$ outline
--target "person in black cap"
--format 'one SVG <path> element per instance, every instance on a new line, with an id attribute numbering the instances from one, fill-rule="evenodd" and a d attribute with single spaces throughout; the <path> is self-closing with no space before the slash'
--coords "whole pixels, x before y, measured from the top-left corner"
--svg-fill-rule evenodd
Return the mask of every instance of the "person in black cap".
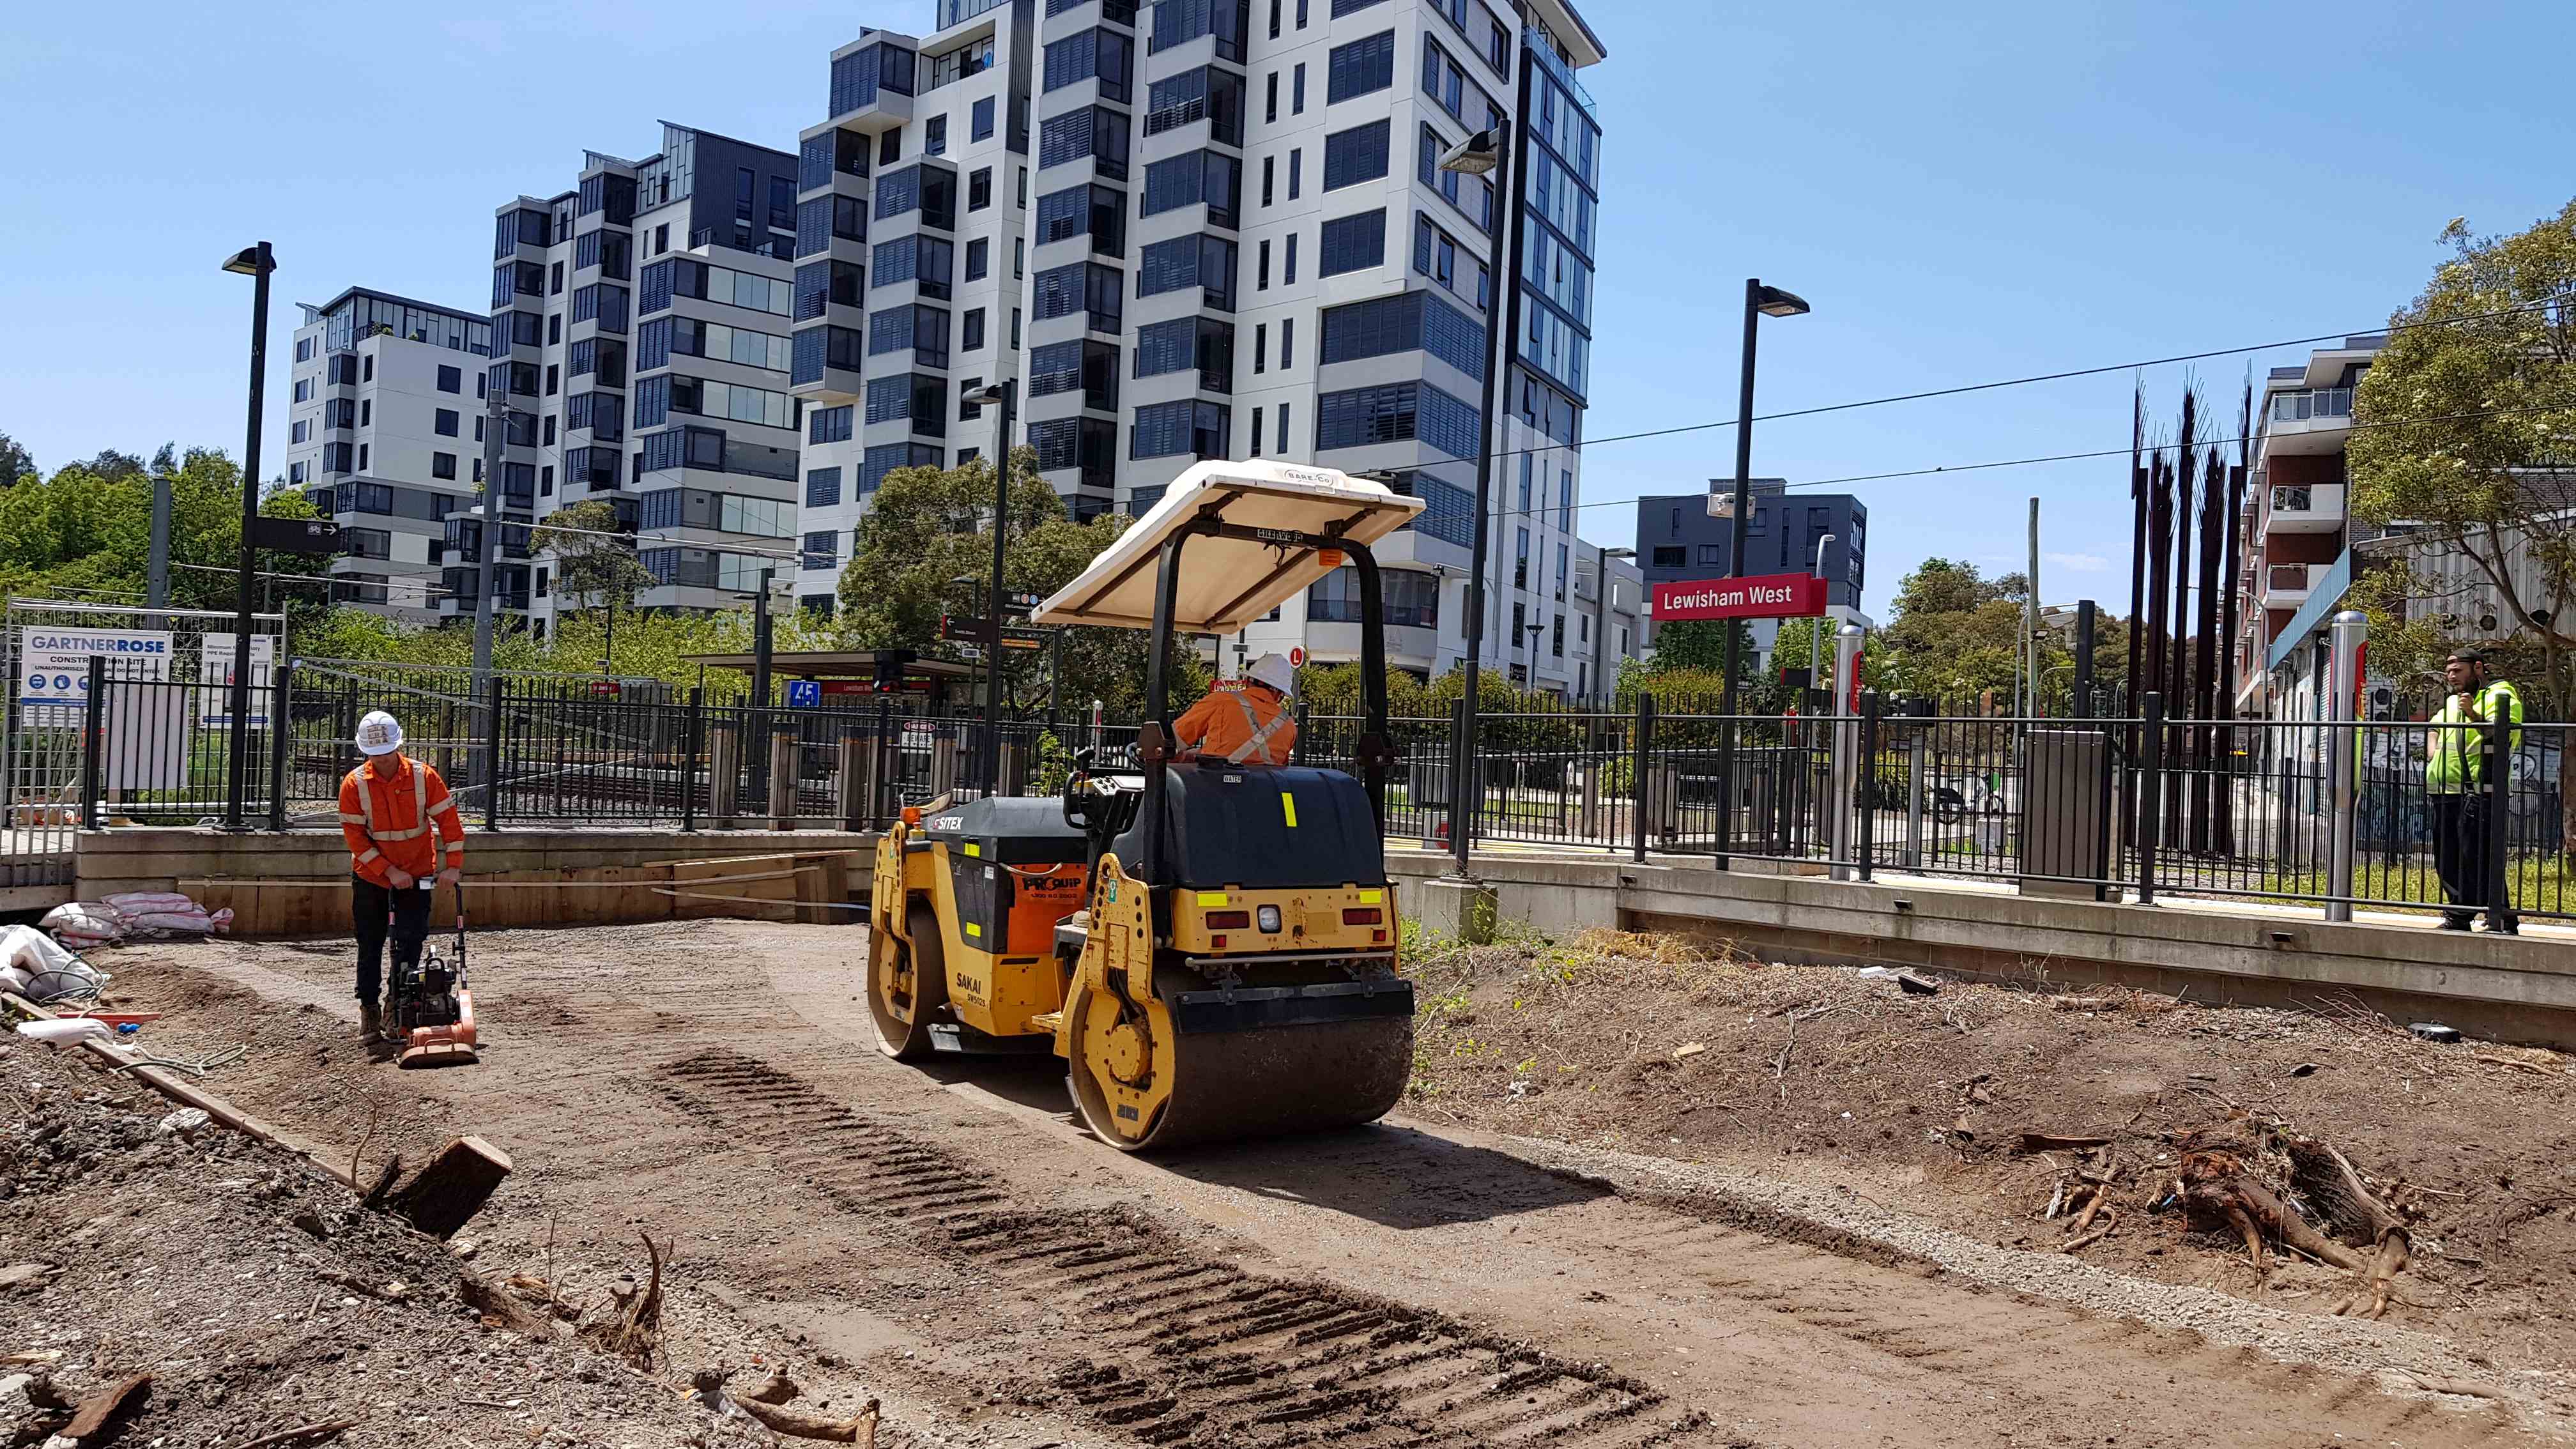
<path id="1" fill-rule="evenodd" d="M 2483 652 L 2471 646 L 2451 652 L 2443 674 L 2449 694 L 2430 722 L 2427 744 L 2426 785 L 2436 864 L 2446 903 L 2441 929 L 2467 931 L 2481 906 L 2486 910 L 2488 930 L 2501 934 L 2518 934 L 2518 922 L 2507 901 L 2488 900 L 2493 880 L 2488 788 L 2491 769 L 2510 769 L 2510 760 L 2492 760 L 2490 722 L 2502 718 L 2508 724 L 2508 753 L 2520 746 L 2523 704 L 2512 683 L 2489 679 Z"/>

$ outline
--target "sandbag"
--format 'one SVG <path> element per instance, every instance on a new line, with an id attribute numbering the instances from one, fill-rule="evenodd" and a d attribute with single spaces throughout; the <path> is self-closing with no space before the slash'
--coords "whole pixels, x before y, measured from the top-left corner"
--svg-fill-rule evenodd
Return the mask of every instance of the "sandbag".
<path id="1" fill-rule="evenodd" d="M 71 961 L 72 955 L 39 929 L 21 925 L 0 926 L 0 968 L 15 968 L 20 974 L 20 986 L 27 974 L 61 967 Z"/>
<path id="2" fill-rule="evenodd" d="M 123 938 L 123 927 L 120 915 L 114 908 L 101 903 L 74 902 L 51 909 L 40 921 L 40 926 L 64 947 L 74 952 L 115 943 Z"/>
<path id="3" fill-rule="evenodd" d="M 107 1023 L 88 1017 L 66 1017 L 49 1020 L 32 1020 L 19 1023 L 16 1029 L 20 1035 L 58 1045 L 71 1045 L 86 1038 L 107 1041 L 113 1041 L 113 1033 Z"/>
<path id="4" fill-rule="evenodd" d="M 130 892 L 107 896 L 104 903 L 118 914 L 123 939 L 165 939 L 182 936 L 215 934 L 227 931 L 234 913 L 228 908 L 210 914 L 192 898 L 176 892 Z"/>

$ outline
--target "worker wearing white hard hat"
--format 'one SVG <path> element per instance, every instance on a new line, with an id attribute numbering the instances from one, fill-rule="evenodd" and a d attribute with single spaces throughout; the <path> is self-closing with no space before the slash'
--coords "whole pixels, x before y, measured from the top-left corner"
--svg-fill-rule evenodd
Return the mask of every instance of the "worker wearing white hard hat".
<path id="1" fill-rule="evenodd" d="M 464 833 L 455 799 L 434 767 L 403 755 L 404 730 L 393 714 L 371 710 L 359 721 L 355 743 L 367 760 L 344 777 L 339 794 L 339 817 L 352 858 L 353 924 L 359 947 L 356 982 L 364 1038 L 373 1039 L 381 1029 L 382 957 L 390 933 L 397 969 L 417 963 L 427 933 L 430 892 L 422 887 L 430 879 L 455 883 L 461 879 Z"/>
<path id="2" fill-rule="evenodd" d="M 1298 730 L 1290 707 L 1296 680 L 1293 666 L 1279 653 L 1267 653 L 1251 663 L 1237 689 L 1214 689 L 1174 721 L 1175 740 L 1184 752 L 1204 761 L 1222 761 L 1229 764 L 1278 765 L 1289 763 Z"/>

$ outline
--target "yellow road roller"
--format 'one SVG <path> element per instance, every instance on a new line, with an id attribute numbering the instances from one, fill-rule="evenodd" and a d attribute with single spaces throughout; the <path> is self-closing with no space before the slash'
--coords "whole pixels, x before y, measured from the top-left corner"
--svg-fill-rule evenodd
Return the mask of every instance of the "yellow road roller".
<path id="1" fill-rule="evenodd" d="M 1149 629 L 1147 714 L 1126 773 L 1082 756 L 1060 797 L 945 800 L 910 809 L 879 844 L 872 901 L 867 993 L 884 1053 L 911 1062 L 936 1051 L 1051 1050 L 1066 1061 L 1072 1099 L 1094 1135 L 1125 1151 L 1354 1125 L 1379 1118 L 1398 1101 L 1410 1074 L 1415 995 L 1398 971 L 1398 914 L 1383 855 L 1386 779 L 1395 757 L 1388 732 L 1381 575 L 1368 546 L 1408 522 L 1423 503 L 1331 469 L 1252 460 L 1198 463 L 1173 484 L 1156 507 L 1035 613 L 1036 623 Z M 1350 758 L 1354 771 L 1185 759 L 1174 747 L 1165 663 L 1176 636 L 1232 634 L 1343 566 L 1358 574 L 1364 722 Z"/>

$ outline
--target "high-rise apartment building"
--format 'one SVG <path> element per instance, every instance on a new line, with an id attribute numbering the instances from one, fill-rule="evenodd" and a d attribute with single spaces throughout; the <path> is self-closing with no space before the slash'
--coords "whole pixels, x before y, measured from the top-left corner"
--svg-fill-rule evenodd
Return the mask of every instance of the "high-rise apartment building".
<path id="1" fill-rule="evenodd" d="M 830 57 L 828 120 L 800 135 L 795 234 L 793 391 L 805 404 L 799 597 L 807 608 L 829 613 L 859 518 L 885 474 L 901 466 L 944 467 L 995 454 L 999 408 L 962 405 L 958 399 L 990 382 L 1021 377 L 1031 172 L 1028 104 L 1035 30 L 1032 5 L 939 0 L 940 28 L 926 39 L 872 30 Z"/>
<path id="2" fill-rule="evenodd" d="M 438 615 L 448 515 L 471 505 L 482 474 L 483 393 L 492 326 L 477 314 L 353 287 L 324 305 L 302 304 L 303 322 L 294 335 L 286 472 L 289 485 L 304 490 L 318 512 L 341 524 L 344 553 L 331 561 L 332 599 L 410 622 L 428 622 Z"/>
<path id="3" fill-rule="evenodd" d="M 2353 578 L 2345 453 L 2351 430 L 2353 390 L 2386 339 L 2384 333 L 2346 337 L 2341 347 L 2313 350 L 2307 363 L 2270 369 L 2257 400 L 2256 436 L 2243 516 L 2237 638 L 2237 709 L 2244 714 L 2307 717 L 2314 710 L 2325 628 Z"/>
<path id="4" fill-rule="evenodd" d="M 1586 399 L 1600 127 L 1575 70 L 1603 59 L 1600 41 L 1563 0 L 1271 0 L 941 0 L 931 36 L 868 32 L 832 57 L 828 119 L 801 136 L 795 391 L 808 402 L 804 474 L 808 562 L 801 594 L 827 596 L 869 495 L 890 468 L 990 455 L 993 423 L 957 401 L 983 380 L 1022 378 L 1022 437 L 1076 517 L 1148 510 L 1178 473 L 1202 458 L 1269 457 L 1386 474 L 1431 505 L 1412 528 L 1381 545 L 1395 667 L 1437 675 L 1462 658 L 1477 456 L 1496 448 L 1485 660 L 1518 680 L 1572 694 L 1598 679 L 1577 607 L 1579 448 Z M 1301 645 L 1321 660 L 1357 656 L 1355 588 L 1348 573 L 1326 580 L 1236 641 L 1253 651 Z M 1449 148 L 1518 114 L 1526 119 L 1510 160 L 1511 194 L 1437 166 Z M 1513 300 L 1484 265 L 1496 225 L 1512 226 L 1520 322 L 1492 400 L 1482 388 L 1486 338 Z"/>
<path id="5" fill-rule="evenodd" d="M 770 570 L 792 576 L 797 533 L 799 406 L 788 390 L 797 179 L 794 155 L 665 122 L 660 152 L 639 161 L 587 152 L 575 188 L 546 199 L 523 196 L 497 210 L 490 380 L 506 406 L 496 493 L 505 525 L 530 523 L 568 505 L 603 497 L 635 532 L 640 559 L 656 581 L 635 603 L 646 608 L 729 609 Z M 525 530 L 504 526 L 497 583 L 503 607 L 528 609 L 541 632 L 559 609 L 588 605 L 555 589 L 550 559 L 529 556 Z M 448 602 L 460 613 L 474 608 L 474 521 L 457 519 L 451 537 L 467 565 L 448 569 Z"/>

